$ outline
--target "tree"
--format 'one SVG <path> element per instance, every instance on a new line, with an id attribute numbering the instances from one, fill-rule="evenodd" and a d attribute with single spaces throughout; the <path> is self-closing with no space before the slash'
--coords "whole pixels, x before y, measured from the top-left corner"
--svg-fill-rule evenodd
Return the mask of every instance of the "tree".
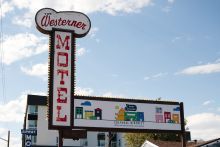
<path id="1" fill-rule="evenodd" d="M 143 144 L 145 140 L 154 140 L 171 141 L 180 141 L 180 137 L 179 134 L 171 133 L 126 133 L 124 137 L 126 141 L 127 145 L 127 146 L 132 147 L 139 147 Z"/>
<path id="2" fill-rule="evenodd" d="M 151 134 L 147 135 L 145 134 L 147 133 L 126 133 L 124 137 L 126 141 L 127 144 L 125 144 L 129 147 L 139 147 L 143 144 L 146 139 L 150 139 L 151 138 Z"/>

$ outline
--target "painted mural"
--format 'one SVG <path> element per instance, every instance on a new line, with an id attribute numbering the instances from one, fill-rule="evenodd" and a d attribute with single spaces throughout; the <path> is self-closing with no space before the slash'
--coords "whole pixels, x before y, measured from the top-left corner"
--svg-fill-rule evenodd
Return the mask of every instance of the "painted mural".
<path id="1" fill-rule="evenodd" d="M 125 107 L 121 107 L 121 109 L 117 104 L 115 107 L 116 111 L 117 111 L 119 112 L 115 113 L 115 120 L 114 122 L 115 126 L 130 126 L 143 127 L 144 125 L 144 112 L 138 112 L 137 110 L 137 106 L 132 104 L 126 104 L 126 106 Z"/>
<path id="2" fill-rule="evenodd" d="M 125 128 L 132 129 L 130 128 L 139 129 L 155 129 L 155 128 L 163 130 L 181 130 L 180 119 L 180 109 L 179 105 L 174 105 L 152 104 L 139 103 L 115 102 L 104 101 L 90 100 L 75 100 L 74 105 L 74 125 L 79 126 L 83 126 L 87 127 L 92 126 L 106 128 Z"/>
<path id="3" fill-rule="evenodd" d="M 136 111 L 137 109 L 136 105 L 132 105 L 126 104 L 126 107 L 124 108 L 120 108 L 118 112 L 119 113 L 114 114 L 116 115 L 115 119 L 119 121 L 144 121 L 144 112 L 138 112 Z M 117 109 L 120 107 L 116 106 L 116 110 Z"/>
<path id="4" fill-rule="evenodd" d="M 179 124 L 180 122 L 180 118 L 179 113 L 180 109 L 181 108 L 177 107 L 173 109 L 173 113 L 165 111 L 164 112 L 162 107 L 157 107 L 155 108 L 156 112 L 155 110 L 156 114 L 155 115 L 156 123 L 174 123 Z"/>
<path id="5" fill-rule="evenodd" d="M 81 102 L 81 107 L 75 107 L 75 119 L 81 119 L 96 120 L 102 120 L 102 109 L 98 108 L 93 109 L 95 110 L 87 109 L 85 108 L 90 107 L 92 106 L 90 101 L 86 101 L 82 103 Z"/>

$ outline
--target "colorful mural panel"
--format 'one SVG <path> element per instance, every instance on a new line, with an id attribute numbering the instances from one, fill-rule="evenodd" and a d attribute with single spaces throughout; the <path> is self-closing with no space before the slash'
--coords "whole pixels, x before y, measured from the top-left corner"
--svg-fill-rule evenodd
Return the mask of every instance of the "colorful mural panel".
<path id="1" fill-rule="evenodd" d="M 129 102 L 123 101 L 122 102 L 113 100 L 109 101 L 106 97 L 106 102 L 104 99 L 98 100 L 90 98 L 86 99 L 74 98 L 74 128 L 84 128 L 88 129 L 93 128 L 99 128 L 106 129 L 110 128 L 127 129 L 145 129 L 156 130 L 154 129 L 161 130 L 170 130 L 181 131 L 181 120 L 180 107 L 179 103 L 173 103 L 171 102 L 163 104 L 163 102 L 158 103 L 143 103 L 145 102 L 137 103 L 140 101 L 127 101 Z"/>

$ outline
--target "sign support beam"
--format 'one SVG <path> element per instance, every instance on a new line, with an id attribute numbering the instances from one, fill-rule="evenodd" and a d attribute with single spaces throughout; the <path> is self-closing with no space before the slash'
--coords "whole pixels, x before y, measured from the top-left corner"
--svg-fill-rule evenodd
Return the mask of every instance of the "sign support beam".
<path id="1" fill-rule="evenodd" d="M 184 107 L 182 101 L 180 104 L 180 108 L 181 112 L 180 110 L 181 119 L 181 123 L 182 121 L 181 126 L 181 131 L 182 129 L 181 133 L 181 137 L 182 147 L 186 147 L 186 142 L 185 127 L 184 112 Z"/>
<path id="2" fill-rule="evenodd" d="M 63 147 L 63 134 L 62 130 L 59 130 L 59 143 L 58 147 Z"/>

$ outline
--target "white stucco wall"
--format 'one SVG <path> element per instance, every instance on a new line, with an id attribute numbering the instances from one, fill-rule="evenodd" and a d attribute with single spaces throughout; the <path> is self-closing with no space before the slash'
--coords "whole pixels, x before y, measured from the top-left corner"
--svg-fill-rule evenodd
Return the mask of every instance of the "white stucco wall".
<path id="1" fill-rule="evenodd" d="M 47 112 L 46 106 L 38 106 L 38 113 L 37 130 L 37 145 L 56 145 L 58 135 L 58 131 L 54 130 L 48 130 L 48 121 L 46 116 Z M 74 141 L 71 139 L 64 139 L 64 146 L 68 145 L 69 146 L 73 145 L 76 146 L 80 146 L 80 141 Z"/>
<path id="2" fill-rule="evenodd" d="M 45 106 L 38 106 L 38 111 L 37 130 L 37 140 L 36 145 L 49 145 L 47 146 L 53 145 L 53 146 L 57 144 L 58 131 L 54 130 L 48 130 L 47 110 L 47 107 Z M 71 139 L 64 139 L 64 146 L 83 146 L 86 141 L 87 141 L 87 147 L 98 147 L 97 135 L 101 132 L 87 132 L 87 139 L 77 140 L 79 141 L 74 141 Z M 117 136 L 117 147 L 119 147 L 118 145 L 119 140 L 120 138 L 121 145 L 120 147 L 125 147 L 124 144 L 124 142 L 123 133 L 118 133 Z M 108 147 L 108 132 L 105 132 L 105 147 Z M 28 125 L 28 119 L 27 121 L 27 127 Z"/>

